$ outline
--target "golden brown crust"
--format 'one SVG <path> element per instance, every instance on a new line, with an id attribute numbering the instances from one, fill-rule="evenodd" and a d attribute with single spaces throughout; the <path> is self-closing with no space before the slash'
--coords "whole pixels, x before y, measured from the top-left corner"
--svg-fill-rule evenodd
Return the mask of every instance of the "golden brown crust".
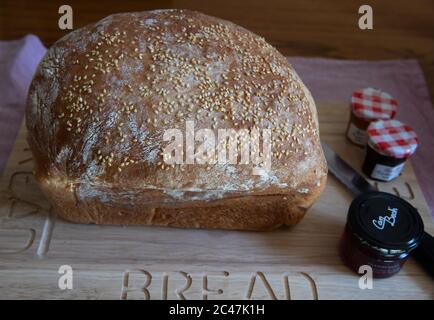
<path id="1" fill-rule="evenodd" d="M 62 219 L 78 223 L 86 223 L 124 225 L 153 225 L 188 228 L 227 229 L 240 230 L 263 231 L 273 230 L 283 225 L 292 226 L 298 223 L 323 190 L 326 177 L 324 177 L 320 187 L 307 196 L 298 194 L 290 195 L 255 195 L 236 197 L 211 201 L 200 201 L 185 203 L 170 203 L 162 204 L 157 202 L 149 203 L 146 192 L 135 194 L 134 201 L 129 201 L 125 198 L 111 198 L 106 202 L 102 202 L 98 196 L 78 201 L 74 190 L 66 190 L 62 187 L 48 186 L 42 183 L 41 187 L 48 198 L 54 205 L 55 210 Z M 110 190 L 110 193 L 121 190 Z"/>
<path id="2" fill-rule="evenodd" d="M 116 14 L 66 35 L 50 48 L 38 68 L 30 89 L 26 116 L 30 146 L 35 158 L 37 180 L 61 216 L 72 221 L 91 223 L 152 224 L 194 227 L 241 229 L 268 229 L 281 224 L 293 224 L 299 221 L 306 210 L 320 194 L 325 184 L 327 169 L 320 145 L 315 104 L 309 92 L 285 58 L 261 38 L 227 21 L 186 10 L 157 11 Z M 272 165 L 270 171 L 261 170 L 260 175 L 252 175 L 253 164 L 238 165 L 220 164 L 205 165 L 185 164 L 168 167 L 162 160 L 163 134 L 166 129 L 178 128 L 184 133 L 186 120 L 195 120 L 195 129 L 273 129 Z"/>

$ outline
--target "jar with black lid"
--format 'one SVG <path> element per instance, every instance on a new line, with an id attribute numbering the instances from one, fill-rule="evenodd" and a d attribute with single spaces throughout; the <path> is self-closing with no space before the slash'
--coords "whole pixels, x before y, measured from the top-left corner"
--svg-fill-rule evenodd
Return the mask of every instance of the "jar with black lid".
<path id="1" fill-rule="evenodd" d="M 388 193 L 378 192 L 370 192 L 358 196 L 351 204 L 348 213 L 346 226 L 340 242 L 340 253 L 344 263 L 357 273 L 362 265 L 370 266 L 373 272 L 373 276 L 377 278 L 384 278 L 389 277 L 399 272 L 412 250 L 416 248 L 420 242 L 424 233 L 423 221 L 415 208 L 403 199 Z"/>
<path id="2" fill-rule="evenodd" d="M 380 120 L 371 123 L 368 128 L 367 132 L 368 136 L 368 140 L 365 157 L 362 167 L 363 172 L 372 179 L 387 182 L 392 180 L 398 177 L 404 167 L 406 161 L 415 151 L 418 145 L 418 137 L 411 127 L 397 120 Z"/>

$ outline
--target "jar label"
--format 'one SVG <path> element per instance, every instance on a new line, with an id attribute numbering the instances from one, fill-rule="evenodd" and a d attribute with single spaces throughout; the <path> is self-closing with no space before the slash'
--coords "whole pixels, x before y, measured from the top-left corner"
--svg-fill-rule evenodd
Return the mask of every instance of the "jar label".
<path id="1" fill-rule="evenodd" d="M 372 178 L 381 180 L 386 181 L 390 181 L 398 177 L 402 170 L 405 164 L 405 162 L 402 163 L 394 167 L 387 166 L 380 164 L 376 164 L 371 174 Z"/>
<path id="2" fill-rule="evenodd" d="M 380 230 L 382 230 L 385 228 L 386 224 L 388 224 L 392 227 L 394 227 L 396 222 L 396 220 L 398 213 L 398 208 L 390 208 L 389 205 L 387 209 L 390 214 L 389 216 L 379 216 L 378 219 L 373 219 L 372 222 L 375 227 Z"/>
<path id="3" fill-rule="evenodd" d="M 366 130 L 359 129 L 359 128 L 352 123 L 350 123 L 347 135 L 348 137 L 353 143 L 363 146 L 367 143 L 368 139 L 367 133 Z"/>

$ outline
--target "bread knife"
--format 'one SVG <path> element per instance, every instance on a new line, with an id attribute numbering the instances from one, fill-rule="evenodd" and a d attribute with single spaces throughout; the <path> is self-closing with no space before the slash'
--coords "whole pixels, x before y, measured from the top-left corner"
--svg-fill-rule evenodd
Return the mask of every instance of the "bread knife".
<path id="1" fill-rule="evenodd" d="M 356 196 L 368 192 L 377 192 L 378 190 L 372 185 L 361 175 L 339 156 L 334 151 L 328 144 L 323 141 L 321 141 L 322 146 L 329 170 L 334 176 Z M 419 245 L 411 254 L 425 269 L 434 279 L 434 237 L 424 231 L 424 234 Z"/>

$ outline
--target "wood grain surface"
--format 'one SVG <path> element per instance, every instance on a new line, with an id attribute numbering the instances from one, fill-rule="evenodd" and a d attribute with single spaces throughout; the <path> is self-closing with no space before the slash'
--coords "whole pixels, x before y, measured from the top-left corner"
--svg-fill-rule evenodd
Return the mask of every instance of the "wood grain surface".
<path id="1" fill-rule="evenodd" d="M 25 140 L 26 133 L 23 125 L 3 177 L 0 181 L 0 299 L 11 299 L 183 299 L 413 299 L 434 299 L 434 283 L 411 257 L 400 273 L 390 279 L 374 280 L 372 291 L 358 289 L 359 276 L 343 265 L 338 254 L 337 245 L 345 224 L 346 213 L 353 196 L 330 175 L 324 193 L 299 224 L 291 229 L 283 228 L 270 232 L 247 232 L 212 230 L 196 230 L 135 226 L 124 227 L 73 224 L 57 219 L 49 204 L 39 190 L 32 176 L 33 162 Z M 358 170 L 361 166 L 363 150 L 347 142 L 344 137 L 349 112 L 347 104 L 328 104 L 318 103 L 321 136 L 344 158 Z M 421 214 L 428 232 L 433 233 L 434 225 L 409 162 L 402 175 L 392 183 L 377 183 L 378 189 L 398 194 L 416 206 Z M 61 290 L 57 284 L 61 275 L 57 272 L 63 264 L 73 268 L 73 290 Z"/>
<path id="2" fill-rule="evenodd" d="M 192 0 L 106 0 L 102 1 L 76 0 L 67 2 L 74 9 L 74 28 L 96 21 L 112 13 L 127 11 L 147 10 L 159 8 L 188 8 L 230 20 L 264 37 L 286 56 L 315 56 L 335 58 L 371 60 L 413 58 L 418 59 L 426 76 L 431 96 L 434 97 L 434 0 L 416 0 L 411 2 L 404 0 L 363 1 L 347 0 L 326 1 L 322 0 L 224 0 L 214 1 Z M 58 7 L 66 2 L 62 0 L 39 1 L 31 0 L 0 0 L 0 39 L 14 39 L 29 33 L 33 33 L 40 37 L 47 47 L 67 32 L 58 28 Z M 374 30 L 359 30 L 358 25 L 358 8 L 363 4 L 371 4 L 374 12 Z"/>

